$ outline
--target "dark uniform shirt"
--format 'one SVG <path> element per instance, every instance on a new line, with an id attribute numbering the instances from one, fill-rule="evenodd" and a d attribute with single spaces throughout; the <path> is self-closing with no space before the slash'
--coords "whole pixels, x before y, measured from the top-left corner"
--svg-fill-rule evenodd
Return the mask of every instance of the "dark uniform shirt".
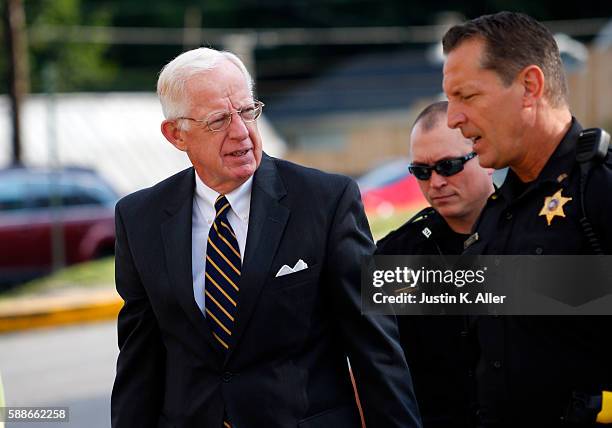
<path id="1" fill-rule="evenodd" d="M 413 383 L 423 422 L 424 428 L 466 428 L 472 426 L 473 413 L 473 372 L 474 358 L 470 353 L 471 346 L 469 342 L 467 318 L 458 316 L 398 316 L 398 322 L 401 344 L 404 350 L 412 376 Z M 469 236 L 454 232 L 433 208 L 427 208 L 415 216 L 400 228 L 392 232 L 377 243 L 377 254 L 386 255 L 416 255 L 461 254 L 465 239 Z"/>
<path id="2" fill-rule="evenodd" d="M 479 422 L 484 427 L 552 427 L 563 426 L 561 421 L 573 391 L 595 393 L 612 389 L 612 317 L 568 317 L 552 316 L 494 317 L 474 317 L 472 324 L 481 351 L 476 371 Z M 523 184 L 511 170 L 503 186 L 490 197 L 476 227 L 478 238 L 466 250 L 465 254 L 592 254 L 592 250 L 578 221 L 581 216 L 579 184 L 579 166 L 576 160 L 576 143 L 581 131 L 580 125 L 573 119 L 571 127 L 536 180 Z M 599 237 L 604 253 L 612 255 L 612 228 L 609 223 L 612 206 L 612 164 L 608 153 L 606 164 L 593 167 L 584 197 L 587 215 Z M 563 197 L 572 197 L 562 208 L 565 217 L 558 215 L 553 217 L 549 226 L 545 215 L 540 215 L 547 198 L 560 190 Z"/>

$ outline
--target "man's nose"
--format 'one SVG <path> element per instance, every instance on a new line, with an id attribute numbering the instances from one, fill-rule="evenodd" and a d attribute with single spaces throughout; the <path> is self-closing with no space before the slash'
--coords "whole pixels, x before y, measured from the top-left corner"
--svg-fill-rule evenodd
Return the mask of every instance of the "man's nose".
<path id="1" fill-rule="evenodd" d="M 237 112 L 233 112 L 231 122 L 228 128 L 228 131 L 230 138 L 240 140 L 246 139 L 249 133 L 246 123 L 243 120 L 241 116 Z"/>
<path id="2" fill-rule="evenodd" d="M 447 115 L 447 124 L 449 128 L 453 129 L 457 128 L 466 123 L 467 117 L 455 103 L 449 101 Z"/>
<path id="3" fill-rule="evenodd" d="M 447 183 L 446 177 L 443 176 L 438 174 L 434 169 L 431 174 L 430 181 L 430 186 L 434 188 L 438 189 L 445 186 Z"/>

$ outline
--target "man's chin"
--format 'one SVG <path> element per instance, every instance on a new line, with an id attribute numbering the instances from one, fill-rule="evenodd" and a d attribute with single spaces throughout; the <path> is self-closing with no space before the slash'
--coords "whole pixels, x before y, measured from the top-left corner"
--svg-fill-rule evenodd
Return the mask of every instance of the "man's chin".
<path id="1" fill-rule="evenodd" d="M 246 180 L 252 176 L 255 172 L 257 168 L 256 162 L 252 162 L 244 165 L 237 166 L 232 168 L 232 173 L 237 180 Z"/>
<path id="2" fill-rule="evenodd" d="M 499 169 L 505 167 L 506 165 L 500 166 L 500 159 L 496 157 L 493 153 L 487 152 L 482 153 L 478 154 L 477 159 L 479 164 L 482 168 L 486 168 Z"/>
<path id="3" fill-rule="evenodd" d="M 437 205 L 433 205 L 433 207 L 442 217 L 446 218 L 450 218 L 458 216 L 460 213 L 460 209 L 455 205 L 457 204 L 435 204 Z"/>
<path id="4" fill-rule="evenodd" d="M 479 164 L 482 168 L 494 168 L 493 163 L 494 165 L 494 160 L 486 156 L 486 154 L 478 154 L 477 160 Z"/>

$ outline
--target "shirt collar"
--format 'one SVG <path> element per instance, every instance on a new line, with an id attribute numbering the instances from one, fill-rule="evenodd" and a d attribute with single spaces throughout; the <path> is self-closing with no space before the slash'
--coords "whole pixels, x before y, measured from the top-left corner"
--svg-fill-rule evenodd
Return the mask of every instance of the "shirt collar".
<path id="1" fill-rule="evenodd" d="M 237 188 L 225 195 L 234 213 L 242 220 L 248 221 L 250 209 L 251 189 L 252 189 L 253 175 L 249 179 Z M 207 186 L 200 178 L 196 171 L 195 178 L 195 193 L 197 198 L 204 203 L 214 211 L 214 204 L 219 194 L 219 193 Z"/>
<path id="2" fill-rule="evenodd" d="M 580 124 L 573 116 L 570 127 L 536 179 L 524 186 L 527 188 L 533 188 L 547 182 L 560 182 L 570 174 L 575 163 L 576 151 L 576 143 L 582 129 Z M 512 169 L 510 169 L 506 179 L 500 189 L 497 190 L 494 195 L 501 194 L 504 198 L 509 200 L 514 199 L 515 193 L 513 188 L 520 187 L 520 179 L 516 175 Z"/>
<path id="3" fill-rule="evenodd" d="M 538 182 L 553 181 L 557 182 L 559 177 L 564 174 L 569 175 L 575 163 L 576 155 L 576 143 L 583 128 L 573 116 L 570 127 L 546 164 L 536 180 Z"/>

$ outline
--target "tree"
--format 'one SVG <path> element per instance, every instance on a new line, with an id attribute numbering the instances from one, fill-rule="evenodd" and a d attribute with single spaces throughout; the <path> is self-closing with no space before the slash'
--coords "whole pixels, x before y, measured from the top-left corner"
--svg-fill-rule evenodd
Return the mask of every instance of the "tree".
<path id="1" fill-rule="evenodd" d="M 117 66 L 105 58 L 109 45 L 102 43 L 61 43 L 56 41 L 51 37 L 47 38 L 43 37 L 45 28 L 53 26 L 108 25 L 112 17 L 110 11 L 100 8 L 87 8 L 89 12 L 84 13 L 80 0 L 44 0 L 37 2 L 26 1 L 26 17 L 31 34 L 40 36 L 30 38 L 30 52 L 32 75 L 32 87 L 34 92 L 45 90 L 44 74 L 50 67 L 54 69 L 57 80 L 54 90 L 60 92 L 98 90 L 108 89 L 108 84 L 112 82 L 118 70 Z"/>

